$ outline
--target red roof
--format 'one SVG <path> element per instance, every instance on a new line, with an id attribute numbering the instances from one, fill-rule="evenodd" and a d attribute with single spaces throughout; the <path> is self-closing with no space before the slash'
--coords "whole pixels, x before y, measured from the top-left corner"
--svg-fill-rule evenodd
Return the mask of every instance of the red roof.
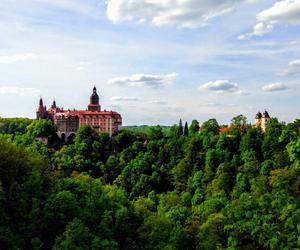
<path id="1" fill-rule="evenodd" d="M 94 116 L 98 116 L 115 117 L 120 117 L 122 116 L 118 113 L 114 111 L 97 111 L 79 110 L 67 110 L 65 111 L 56 113 L 56 117 L 57 116 L 74 117 L 77 116 L 80 118 L 84 118 L 86 116 L 90 117 Z"/>
<path id="2" fill-rule="evenodd" d="M 230 129 L 230 127 L 221 127 L 223 128 L 219 128 L 219 133 L 223 134 L 227 133 Z"/>

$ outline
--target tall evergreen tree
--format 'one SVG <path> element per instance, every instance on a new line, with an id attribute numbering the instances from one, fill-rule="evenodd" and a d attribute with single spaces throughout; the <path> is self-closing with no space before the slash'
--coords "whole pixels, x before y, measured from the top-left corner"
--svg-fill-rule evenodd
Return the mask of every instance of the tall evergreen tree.
<path id="1" fill-rule="evenodd" d="M 178 129 L 178 136 L 182 136 L 183 134 L 183 130 L 182 121 L 180 118 Z"/>
<path id="2" fill-rule="evenodd" d="M 189 133 L 188 124 L 189 123 L 185 122 L 184 131 L 184 136 L 189 136 Z"/>

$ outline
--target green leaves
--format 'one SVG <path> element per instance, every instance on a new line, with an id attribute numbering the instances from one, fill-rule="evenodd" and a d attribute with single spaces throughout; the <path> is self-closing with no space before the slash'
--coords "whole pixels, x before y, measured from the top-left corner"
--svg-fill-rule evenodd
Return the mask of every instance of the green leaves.
<path id="1" fill-rule="evenodd" d="M 287 145 L 287 151 L 289 155 L 290 160 L 295 163 L 295 166 L 298 170 L 300 167 L 300 138 L 296 140 L 291 142 Z"/>
<path id="2" fill-rule="evenodd" d="M 31 138 L 41 137 L 45 137 L 49 136 L 54 135 L 56 130 L 54 125 L 52 121 L 48 120 L 34 120 L 26 129 L 26 134 Z"/>
<path id="3" fill-rule="evenodd" d="M 80 128 L 73 144 L 54 147 L 33 140 L 36 135 L 51 135 L 53 129 L 47 121 L 32 123 L 28 128 L 26 134 L 18 134 L 18 128 L 12 127 L 15 134 L 1 136 L 0 143 L 0 248 L 9 249 L 222 249 L 300 249 L 300 178 L 299 174 L 300 158 L 300 121 L 285 125 L 274 119 L 270 120 L 266 134 L 258 129 L 244 126 L 246 122 L 245 117 L 239 116 L 233 119 L 234 126 L 224 132 L 214 118 L 204 122 L 200 134 L 198 121 L 193 121 L 187 133 L 187 123 L 183 131 L 185 136 L 178 132 L 179 125 L 172 127 L 166 136 L 162 127 L 148 127 L 145 134 L 135 133 L 130 130 L 123 130 L 111 139 L 106 134 L 99 134 L 89 127 Z"/>

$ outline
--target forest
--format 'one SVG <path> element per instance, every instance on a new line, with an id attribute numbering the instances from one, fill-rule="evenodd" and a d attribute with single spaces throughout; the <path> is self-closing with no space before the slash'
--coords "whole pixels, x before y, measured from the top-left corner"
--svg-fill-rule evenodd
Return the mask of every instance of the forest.
<path id="1" fill-rule="evenodd" d="M 232 126 L 224 132 L 220 132 L 220 126 L 214 118 L 201 124 L 195 119 L 189 126 L 175 125 L 166 130 L 159 126 L 150 126 L 144 131 L 124 129 L 111 138 L 106 134 L 99 134 L 90 127 L 86 126 L 81 127 L 72 143 L 64 144 L 57 138 L 54 126 L 51 121 L 44 120 L 14 119 L 0 119 L 0 249 L 68 249 L 72 250 L 89 249 L 161 249 L 165 250 L 182 249 L 196 249 L 219 250 L 300 249 L 300 120 L 286 124 L 273 117 L 268 123 L 266 132 L 247 124 L 242 115 L 232 119 Z M 47 145 L 35 138 L 45 136 L 50 139 Z"/>

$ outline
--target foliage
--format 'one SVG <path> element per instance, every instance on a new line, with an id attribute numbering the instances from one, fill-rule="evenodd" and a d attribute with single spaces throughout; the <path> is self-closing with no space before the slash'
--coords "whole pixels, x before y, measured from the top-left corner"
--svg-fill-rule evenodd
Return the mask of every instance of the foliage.
<path id="1" fill-rule="evenodd" d="M 32 120 L 27 118 L 0 118 L 0 134 L 24 134 L 27 126 L 31 124 Z"/>
<path id="2" fill-rule="evenodd" d="M 165 132 L 165 128 L 158 126 L 149 127 L 145 133 L 136 132 L 132 129 L 125 129 L 111 139 L 105 134 L 99 134 L 89 127 L 80 127 L 73 144 L 65 145 L 44 144 L 34 139 L 38 136 L 54 136 L 55 128 L 51 122 L 45 121 L 29 122 L 26 130 L 22 124 L 3 127 L 0 138 L 0 249 L 224 249 L 300 249 L 300 213 L 300 124 L 299 120 L 289 124 L 280 123 L 277 119 L 271 119 L 265 133 L 258 129 L 247 126 L 245 117 L 239 116 L 232 119 L 234 124 L 225 134 L 219 133 L 219 124 L 214 118 L 204 122 L 199 132 L 199 123 L 195 120 L 189 126 L 175 125 Z"/>
<path id="3" fill-rule="evenodd" d="M 197 120 L 193 120 L 189 128 L 189 130 L 190 134 L 194 134 L 199 132 L 200 127 L 199 126 L 199 122 Z"/>
<path id="4" fill-rule="evenodd" d="M 34 120 L 26 129 L 26 133 L 29 137 L 33 138 L 40 137 L 47 137 L 55 134 L 55 130 L 56 132 L 54 124 L 49 120 Z"/>
<path id="5" fill-rule="evenodd" d="M 247 125 L 247 119 L 244 115 L 240 114 L 240 115 L 233 117 L 231 121 L 233 125 L 240 128 L 241 127 L 243 127 Z"/>
<path id="6" fill-rule="evenodd" d="M 206 133 L 208 132 L 217 133 L 219 128 L 219 125 L 215 118 L 211 119 L 208 119 L 210 120 L 204 122 L 201 127 L 202 131 Z"/>

